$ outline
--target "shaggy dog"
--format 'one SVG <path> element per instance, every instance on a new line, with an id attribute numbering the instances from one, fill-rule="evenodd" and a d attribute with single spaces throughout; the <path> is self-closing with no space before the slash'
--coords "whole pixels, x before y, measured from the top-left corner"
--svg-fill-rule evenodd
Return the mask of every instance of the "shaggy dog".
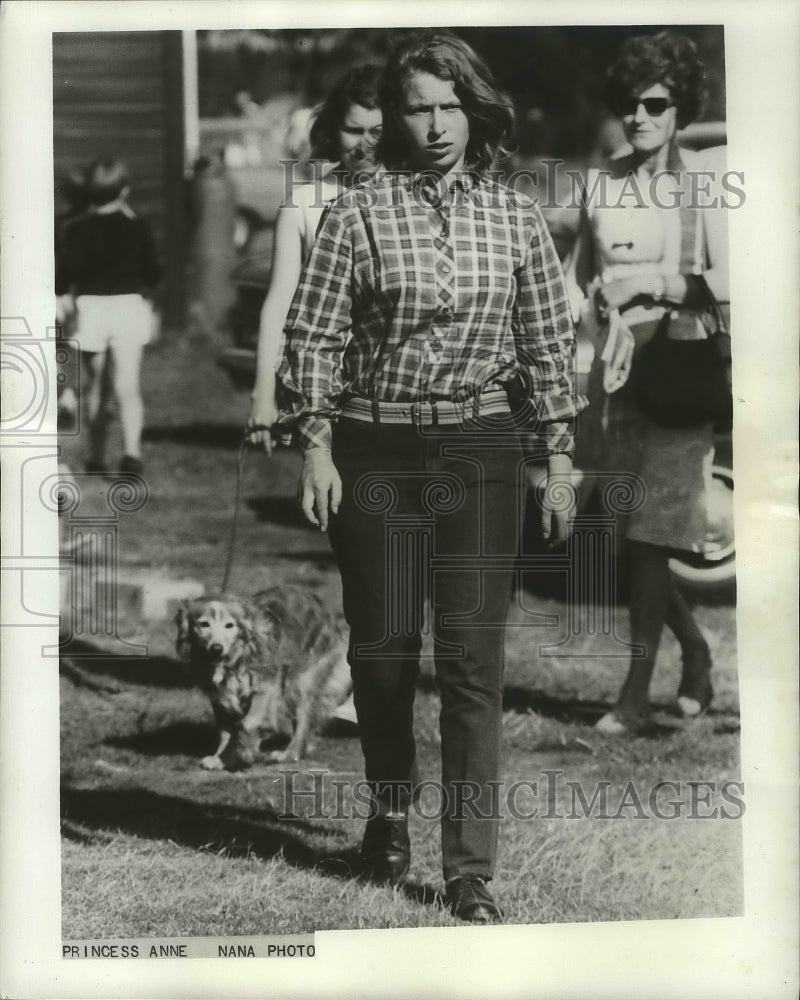
<path id="1" fill-rule="evenodd" d="M 268 761 L 294 761 L 304 756 L 310 735 L 318 731 L 347 696 L 351 685 L 345 642 L 336 619 L 326 611 L 318 597 L 298 587 L 282 586 L 261 591 L 248 604 L 228 596 L 183 603 L 176 616 L 178 654 L 188 660 L 211 701 L 220 740 L 215 753 L 202 759 L 203 768 L 237 770 L 249 767 L 254 762 L 263 734 L 292 736 L 286 749 L 268 754 Z"/>

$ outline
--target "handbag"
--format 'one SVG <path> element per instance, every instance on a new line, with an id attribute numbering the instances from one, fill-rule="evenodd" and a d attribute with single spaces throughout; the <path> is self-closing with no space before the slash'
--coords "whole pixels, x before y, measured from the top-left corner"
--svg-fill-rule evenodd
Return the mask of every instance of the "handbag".
<path id="1" fill-rule="evenodd" d="M 656 424 L 668 427 L 691 427 L 713 422 L 717 431 L 729 431 L 732 426 L 732 409 L 730 334 L 721 309 L 704 279 L 695 275 L 706 301 L 704 307 L 691 315 L 704 315 L 706 329 L 713 327 L 705 339 L 684 340 L 670 339 L 669 334 L 672 312 L 667 310 L 659 321 L 653 337 L 642 348 L 632 367 L 630 382 L 637 407 Z"/>

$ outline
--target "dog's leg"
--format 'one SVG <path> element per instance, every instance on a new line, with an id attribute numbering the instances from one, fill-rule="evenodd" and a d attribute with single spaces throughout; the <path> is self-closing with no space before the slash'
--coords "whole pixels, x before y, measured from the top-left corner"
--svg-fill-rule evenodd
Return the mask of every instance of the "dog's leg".
<path id="1" fill-rule="evenodd" d="M 261 728 L 267 715 L 267 711 L 274 699 L 272 690 L 265 688 L 254 695 L 248 712 L 242 722 L 242 728 L 248 733 L 255 733 Z"/>
<path id="2" fill-rule="evenodd" d="M 280 716 L 281 708 L 283 704 L 283 699 L 281 695 L 279 683 L 275 681 L 270 681 L 265 687 L 263 693 L 267 701 L 267 710 L 264 717 L 263 724 L 265 730 L 274 735 L 279 734 L 285 730 L 285 726 L 282 726 Z"/>
<path id="3" fill-rule="evenodd" d="M 345 687 L 349 682 L 349 668 L 340 648 L 336 647 L 321 657 L 317 663 L 304 672 L 305 676 L 297 700 L 297 707 L 294 731 L 291 741 L 285 749 L 270 754 L 267 759 L 272 762 L 295 761 L 303 758 L 308 748 L 309 737 L 322 721 L 326 721 L 332 711 L 327 688 L 337 669 L 341 672 L 342 667 L 346 674 Z"/>
<path id="4" fill-rule="evenodd" d="M 247 730 L 242 727 L 238 727 L 233 734 L 231 740 L 222 758 L 222 763 L 226 770 L 233 771 L 240 771 L 249 769 L 255 762 L 259 750 L 260 742 L 258 731 L 252 732 Z"/>
<path id="5" fill-rule="evenodd" d="M 224 768 L 221 756 L 231 740 L 231 732 L 228 730 L 221 730 L 219 744 L 214 754 L 202 758 L 200 763 L 203 768 L 209 770 L 220 770 Z"/>
<path id="6" fill-rule="evenodd" d="M 298 706 L 295 729 L 292 739 L 284 750 L 271 752 L 267 759 L 271 762 L 296 761 L 301 759 L 304 755 L 314 714 L 314 700 L 311 696 L 305 695 Z"/>
<path id="7" fill-rule="evenodd" d="M 269 690 L 262 690 L 254 695 L 247 714 L 236 727 L 231 742 L 227 744 L 227 752 L 221 755 L 221 764 L 226 770 L 235 771 L 246 770 L 254 764 L 260 748 L 260 731 L 271 700 Z"/>

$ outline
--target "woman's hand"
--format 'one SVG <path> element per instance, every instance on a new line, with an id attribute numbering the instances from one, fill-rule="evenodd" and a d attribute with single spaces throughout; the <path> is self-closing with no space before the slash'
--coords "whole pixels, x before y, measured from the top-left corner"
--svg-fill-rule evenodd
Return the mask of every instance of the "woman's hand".
<path id="1" fill-rule="evenodd" d="M 270 391 L 264 392 L 256 388 L 251 396 L 251 411 L 246 427 L 249 444 L 262 445 L 267 455 L 271 455 L 273 447 L 273 441 L 271 429 L 278 419 L 278 409 L 274 397 L 274 393 Z"/>
<path id="2" fill-rule="evenodd" d="M 664 280 L 660 275 L 648 274 L 640 274 L 602 284 L 597 289 L 595 295 L 595 304 L 601 320 L 605 320 L 610 311 L 616 309 L 622 309 L 635 298 L 645 295 L 656 296 L 664 293 Z"/>
<path id="3" fill-rule="evenodd" d="M 544 538 L 554 544 L 566 541 L 569 534 L 569 522 L 575 511 L 575 492 L 571 482 L 572 462 L 570 457 L 564 454 L 550 455 L 548 462 L 548 471 L 542 498 L 542 530 Z"/>
<path id="4" fill-rule="evenodd" d="M 305 450 L 303 464 L 298 487 L 298 497 L 300 505 L 307 520 L 322 531 L 327 531 L 329 512 L 337 514 L 342 497 L 342 485 L 340 476 L 332 460 L 331 450 L 323 447 L 316 447 Z"/>

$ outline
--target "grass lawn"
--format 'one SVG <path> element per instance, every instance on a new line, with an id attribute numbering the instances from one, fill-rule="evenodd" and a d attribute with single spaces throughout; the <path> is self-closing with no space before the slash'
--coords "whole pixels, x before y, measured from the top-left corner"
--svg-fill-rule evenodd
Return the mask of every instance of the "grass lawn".
<path id="1" fill-rule="evenodd" d="M 374 885 L 355 877 L 362 822 L 349 815 L 336 819 L 337 785 L 362 778 L 358 735 L 345 725 L 329 729 L 293 778 L 295 790 L 312 790 L 314 771 L 325 772 L 318 796 L 294 797 L 295 819 L 280 818 L 288 803 L 286 766 L 260 764 L 244 774 L 204 772 L 197 762 L 215 744 L 210 708 L 174 655 L 171 621 L 146 622 L 124 608 L 119 629 L 126 640 L 148 645 L 149 657 L 122 661 L 111 653 L 79 664 L 105 686 L 95 690 L 62 676 L 62 921 L 64 938 L 292 933 L 326 929 L 449 925 L 455 922 L 437 902 L 441 881 L 437 802 L 423 797 L 423 813 L 411 816 L 413 853 L 409 884 L 398 890 Z M 633 740 L 603 739 L 590 726 L 614 698 L 627 664 L 620 645 L 579 634 L 562 657 L 539 655 L 539 647 L 560 639 L 567 605 L 557 587 L 535 583 L 519 591 L 509 619 L 503 777 L 507 789 L 516 782 L 537 782 L 537 792 L 519 785 L 516 813 L 503 821 L 495 886 L 510 923 L 531 923 L 734 916 L 743 912 L 739 790 L 723 787 L 740 776 L 734 606 L 722 600 L 696 608 L 714 652 L 716 701 L 706 717 L 686 725 L 670 711 L 678 679 L 679 652 L 670 635 L 665 636 L 653 685 L 654 723 L 648 732 Z M 231 391 L 208 346 L 163 344 L 148 350 L 145 365 L 147 424 L 144 453 L 150 498 L 142 510 L 121 519 L 121 566 L 167 577 L 195 577 L 211 591 L 222 581 L 235 485 L 235 453 L 247 411 L 247 399 Z M 340 607 L 338 578 L 325 538 L 304 525 L 293 503 L 299 455 L 286 449 L 269 459 L 249 452 L 244 465 L 243 496 L 231 588 L 246 595 L 276 582 L 301 582 Z M 417 700 L 417 733 L 423 778 L 438 778 L 437 695 L 426 667 Z M 78 440 L 68 439 L 65 456 L 79 469 Z M 624 640 L 627 628 L 624 607 L 615 612 L 617 635 Z M 551 625 L 529 627 L 542 612 L 554 616 Z M 659 780 L 680 784 L 649 798 Z M 590 802 L 596 789 L 605 789 L 606 804 Z M 540 815 L 524 818 L 534 805 Z"/>

